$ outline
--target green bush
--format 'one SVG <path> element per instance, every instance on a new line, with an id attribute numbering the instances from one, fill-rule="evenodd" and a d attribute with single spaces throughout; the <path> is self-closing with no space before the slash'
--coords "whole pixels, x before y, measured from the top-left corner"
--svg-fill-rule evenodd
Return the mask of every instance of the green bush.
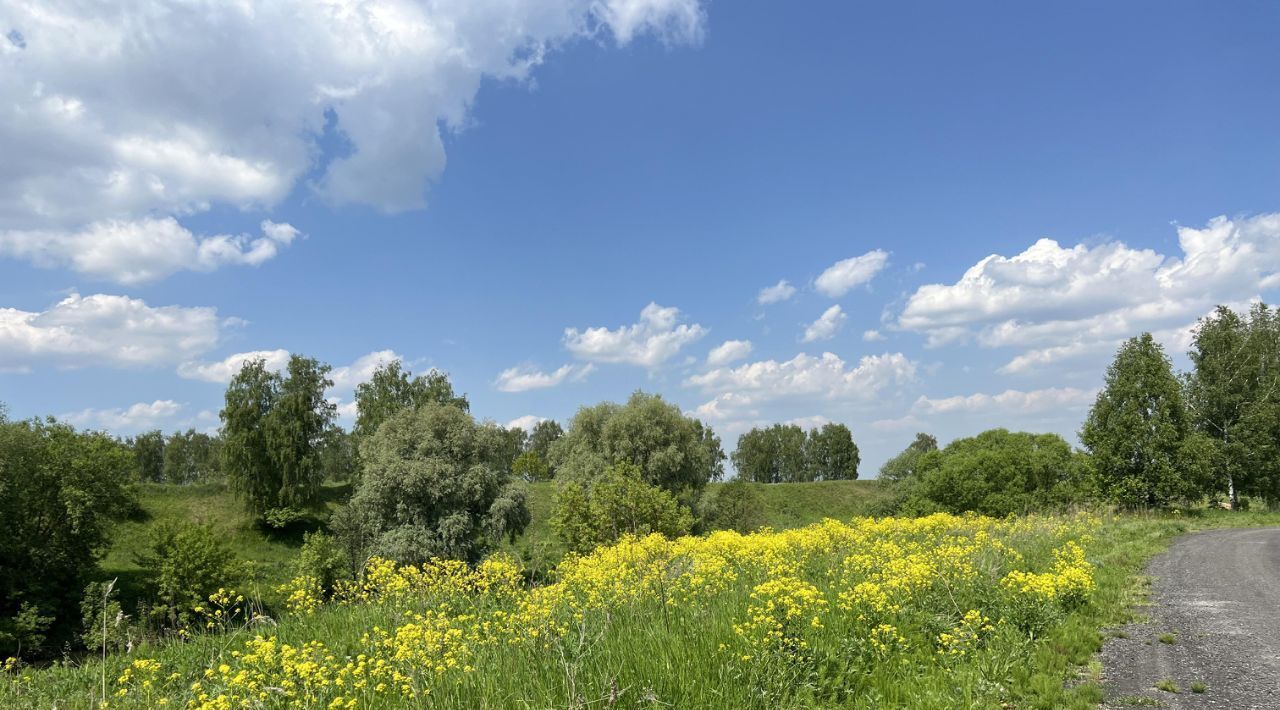
<path id="1" fill-rule="evenodd" d="M 693 519 L 690 511 L 668 492 L 645 482 L 638 466 L 622 463 L 607 468 L 604 473 L 590 480 L 570 480 L 563 482 L 557 493 L 552 526 L 571 551 L 587 552 L 596 547 L 614 542 L 625 534 L 644 535 L 657 532 L 672 538 L 692 531 Z"/>
<path id="2" fill-rule="evenodd" d="M 125 614 L 119 601 L 116 597 L 115 581 L 90 583 L 85 589 L 81 604 L 82 620 L 82 642 L 90 650 L 105 650 L 111 652 L 128 651 L 139 638 L 139 633 L 129 615 Z"/>
<path id="3" fill-rule="evenodd" d="M 723 485 L 713 494 L 703 500 L 699 524 L 704 531 L 725 530 L 733 530 L 743 533 L 749 533 L 765 525 L 766 521 L 763 499 L 754 486 L 738 478 Z"/>
<path id="4" fill-rule="evenodd" d="M 294 564 L 294 575 L 315 578 L 326 592 L 331 591 L 338 580 L 350 577 L 347 557 L 343 549 L 333 537 L 321 531 L 305 534 L 303 545 Z"/>
<path id="5" fill-rule="evenodd" d="M 170 628 L 182 628 L 191 624 L 194 607 L 205 605 L 209 596 L 221 588 L 228 587 L 241 571 L 230 547 L 218 537 L 211 526 L 165 521 L 153 528 L 147 549 L 138 556 L 137 563 L 151 573 L 150 587 L 155 601 L 150 613 L 154 621 Z"/>

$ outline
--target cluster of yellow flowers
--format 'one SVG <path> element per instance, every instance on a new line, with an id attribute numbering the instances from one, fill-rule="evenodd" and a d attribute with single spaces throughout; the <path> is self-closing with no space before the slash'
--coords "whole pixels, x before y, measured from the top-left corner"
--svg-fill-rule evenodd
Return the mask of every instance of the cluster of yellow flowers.
<path id="1" fill-rule="evenodd" d="M 699 614 L 697 624 L 712 623 L 707 609 L 720 609 L 723 626 L 705 631 L 722 635 L 720 663 L 744 668 L 763 661 L 801 664 L 817 648 L 864 648 L 870 663 L 907 658 L 938 662 L 979 652 L 988 638 L 1005 627 L 1014 633 L 1022 617 L 1005 619 L 1006 610 L 1048 614 L 1087 599 L 1095 583 L 1085 550 L 1095 518 L 993 518 L 939 514 L 915 519 L 860 519 L 845 523 L 832 520 L 800 529 L 743 535 L 729 531 L 669 540 L 657 535 L 634 537 L 560 563 L 555 583 L 530 587 L 518 562 L 500 555 L 472 567 L 452 560 L 402 566 L 374 558 L 359 581 L 340 584 L 327 604 L 315 579 L 299 578 L 287 589 L 290 610 L 316 620 L 393 620 L 388 628 L 370 624 L 359 636 L 359 646 L 331 647 L 317 640 L 290 644 L 275 636 L 255 636 L 233 651 L 225 652 L 197 678 L 164 677 L 157 661 L 140 660 L 118 679 L 119 697 L 154 700 L 157 691 L 194 709 L 270 706 L 346 708 L 384 704 L 397 697 L 423 703 L 426 697 L 455 689 L 468 677 L 497 663 L 510 671 L 514 664 L 501 660 L 507 652 L 547 653 L 591 624 L 594 632 L 607 633 L 609 621 L 624 613 L 664 623 L 669 614 Z"/>

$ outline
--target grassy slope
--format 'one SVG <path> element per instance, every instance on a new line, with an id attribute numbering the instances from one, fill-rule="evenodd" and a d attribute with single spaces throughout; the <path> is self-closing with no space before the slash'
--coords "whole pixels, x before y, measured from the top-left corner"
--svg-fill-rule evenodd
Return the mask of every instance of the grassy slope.
<path id="1" fill-rule="evenodd" d="M 103 579 L 119 578 L 118 584 L 126 603 L 141 595 L 146 573 L 134 560 L 147 547 L 150 530 L 165 521 L 184 521 L 210 525 L 221 538 L 229 544 L 237 558 L 251 562 L 247 575 L 236 584 L 269 602 L 275 602 L 274 587 L 288 581 L 290 566 L 306 530 L 317 528 L 319 523 L 347 492 L 348 486 L 327 486 L 323 489 L 322 502 L 313 512 L 314 518 L 280 532 L 265 530 L 257 526 L 223 483 L 182 486 L 158 484 L 144 484 L 138 489 L 142 512 L 117 525 L 112 534 L 112 544 L 100 564 Z"/>

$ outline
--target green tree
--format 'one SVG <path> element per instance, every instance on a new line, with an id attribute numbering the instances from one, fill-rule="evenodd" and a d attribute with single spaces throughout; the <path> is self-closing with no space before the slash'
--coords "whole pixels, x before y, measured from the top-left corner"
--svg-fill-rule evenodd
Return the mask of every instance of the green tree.
<path id="1" fill-rule="evenodd" d="M 550 467 L 546 463 L 535 451 L 529 450 L 517 457 L 512 467 L 513 474 L 517 477 L 531 482 L 552 480 Z"/>
<path id="2" fill-rule="evenodd" d="M 212 480 L 220 474 L 218 443 L 216 439 L 204 433 L 190 429 L 185 432 L 176 432 L 169 437 L 164 448 L 163 478 L 166 482 L 180 484 Z"/>
<path id="3" fill-rule="evenodd" d="M 325 398 L 325 390 L 333 383 L 326 378 L 329 368 L 313 359 L 295 355 L 290 358 L 286 377 L 282 377 L 267 370 L 262 359 L 247 362 L 229 384 L 222 413 L 223 465 L 232 487 L 254 514 L 270 520 L 296 518 L 278 512 L 296 508 L 315 500 L 324 474 L 320 451 L 335 414 L 335 406 Z"/>
<path id="4" fill-rule="evenodd" d="M 835 423 L 828 423 L 810 431 L 805 445 L 804 454 L 808 474 L 806 480 L 857 480 L 860 455 L 849 428 L 843 424 Z"/>
<path id="5" fill-rule="evenodd" d="M 762 497 L 753 484 L 738 478 L 721 485 L 704 499 L 699 522 L 703 531 L 726 530 L 734 530 L 740 533 L 749 533 L 763 527 L 766 523 L 764 504 Z"/>
<path id="6" fill-rule="evenodd" d="M 805 433 L 798 425 L 775 424 L 765 429 L 755 428 L 741 435 L 733 455 L 733 462 L 739 478 L 758 483 L 798 482 L 808 480 L 813 470 L 808 466 L 805 449 L 807 441 Z"/>
<path id="7" fill-rule="evenodd" d="M 906 480 L 916 475 L 919 470 L 919 462 L 923 454 L 938 450 L 938 444 L 936 438 L 926 433 L 917 433 L 915 439 L 900 453 L 882 465 L 879 474 L 879 480 L 894 483 Z"/>
<path id="8" fill-rule="evenodd" d="M 163 433 L 159 430 L 154 430 L 134 436 L 129 442 L 137 462 L 137 468 L 140 480 L 148 482 L 160 482 L 164 480 L 164 468 L 166 441 Z"/>
<path id="9" fill-rule="evenodd" d="M 415 409 L 407 408 L 389 417 L 370 437 L 360 442 L 361 478 L 341 528 L 368 540 L 370 552 L 403 562 L 421 562 L 432 557 L 477 560 L 496 540 L 518 534 L 529 523 L 524 487 L 513 482 L 505 456 L 506 432 L 497 425 L 479 425 L 467 412 L 456 406 L 430 403 Z M 344 539 L 343 544 L 356 556 L 361 555 L 360 545 Z"/>
<path id="10" fill-rule="evenodd" d="M 314 500 L 325 477 L 320 453 L 335 417 L 336 407 L 324 394 L 333 383 L 327 377 L 331 368 L 314 359 L 292 354 L 287 369 L 287 376 L 280 381 L 276 397 L 266 419 L 266 440 L 277 479 L 275 504 L 267 507 L 300 507 Z"/>
<path id="11" fill-rule="evenodd" d="M 635 392 L 624 405 L 607 402 L 591 407 L 582 407 L 572 420 L 566 433 L 551 446 L 551 465 L 556 468 L 557 476 L 586 480 L 599 475 L 610 466 L 627 462 L 638 467 L 645 482 L 660 487 L 687 502 L 693 502 L 708 482 L 722 477 L 724 456 L 718 437 L 698 420 L 683 415 L 679 408 L 663 400 L 660 396 Z"/>
<path id="12" fill-rule="evenodd" d="M 533 428 L 526 442 L 525 450 L 536 454 L 543 462 L 549 462 L 551 447 L 564 433 L 562 428 L 558 422 L 549 419 L 538 422 Z M 554 468 L 550 473 L 554 477 Z"/>
<path id="13" fill-rule="evenodd" d="M 51 649 L 69 641 L 79 627 L 81 593 L 107 544 L 111 525 L 136 507 L 132 486 L 137 462 L 129 448 L 101 433 L 82 433 L 52 420 L 8 421 L 0 409 L 0 530 L 4 531 L 0 538 L 0 656 Z"/>
<path id="14" fill-rule="evenodd" d="M 230 485 L 252 511 L 260 513 L 279 505 L 279 480 L 275 473 L 268 438 L 268 424 L 271 411 L 278 396 L 279 377 L 267 369 L 263 358 L 246 362 L 230 382 L 225 394 L 224 407 L 220 414 L 222 425 L 222 463 Z"/>
<path id="15" fill-rule="evenodd" d="M 424 375 L 414 376 L 397 360 L 377 367 L 368 383 L 362 383 L 356 387 L 357 417 L 353 433 L 358 440 L 372 435 L 383 421 L 403 409 L 408 408 L 416 409 L 430 403 L 456 406 L 465 412 L 469 410 L 469 403 L 465 395 L 456 395 L 446 374 L 433 369 Z"/>
<path id="16" fill-rule="evenodd" d="M 1075 451 L 1061 436 L 992 429 L 973 437 L 957 439 L 940 451 L 921 453 L 916 461 L 919 469 L 911 482 L 909 497 L 916 500 L 905 506 L 907 512 L 927 512 L 938 510 L 959 513 L 970 511 L 993 516 L 1059 509 L 1088 500 L 1090 496 L 1090 472 L 1084 455 Z"/>
<path id="17" fill-rule="evenodd" d="M 1217 442 L 1221 450 L 1216 458 L 1218 474 L 1210 480 L 1208 494 L 1225 490 L 1233 507 L 1237 506 L 1240 492 L 1266 495 L 1272 478 L 1273 459 L 1258 453 L 1266 449 L 1269 433 L 1278 428 L 1271 415 L 1280 399 L 1280 314 L 1264 304 L 1254 304 L 1247 319 L 1220 305 L 1213 314 L 1198 322 L 1189 354 L 1194 369 L 1186 379 L 1187 402 L 1197 429 Z"/>
<path id="18" fill-rule="evenodd" d="M 1180 458 L 1184 444 L 1192 430 L 1191 418 L 1184 405 L 1181 387 L 1162 348 L 1148 332 L 1127 341 L 1119 350 L 1105 377 L 1105 384 L 1083 426 L 1081 440 L 1092 455 L 1102 492 L 1126 507 L 1159 507 L 1197 494 L 1202 473 Z"/>
<path id="19" fill-rule="evenodd" d="M 352 480 L 358 475 L 354 436 L 337 426 L 330 426 L 324 436 L 319 448 L 320 463 L 323 474 L 323 479 L 329 481 L 345 481 Z"/>
<path id="20" fill-rule="evenodd" d="M 514 463 L 524 450 L 527 439 L 527 434 L 524 429 L 517 427 L 504 428 L 494 425 L 502 435 L 500 457 L 504 464 L 504 468 L 508 471 L 513 470 Z"/>
<path id="21" fill-rule="evenodd" d="M 570 551 L 585 553 L 601 545 L 612 544 L 626 534 L 641 536 L 656 532 L 671 538 L 688 534 L 694 522 L 691 513 L 669 492 L 645 482 L 638 466 L 624 462 L 610 466 L 594 478 L 563 480 L 558 490 L 552 522 L 552 526 Z"/>

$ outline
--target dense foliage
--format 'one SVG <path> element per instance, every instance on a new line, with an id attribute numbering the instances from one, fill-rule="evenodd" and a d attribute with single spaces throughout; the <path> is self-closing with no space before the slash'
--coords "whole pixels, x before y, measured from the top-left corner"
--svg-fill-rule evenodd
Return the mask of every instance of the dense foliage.
<path id="1" fill-rule="evenodd" d="M 678 407 L 665 401 L 660 396 L 635 392 L 624 405 L 608 402 L 580 409 L 570 422 L 567 432 L 550 446 L 550 464 L 557 470 L 557 476 L 585 480 L 599 475 L 612 465 L 626 463 L 638 467 L 645 482 L 670 492 L 688 504 L 694 500 L 707 483 L 722 477 L 724 456 L 718 436 L 699 420 L 684 415 Z"/>
<path id="2" fill-rule="evenodd" d="M 152 599 L 151 620 L 167 629 L 183 629 L 191 624 L 200 605 L 210 594 L 229 585 L 240 572 L 239 565 L 228 545 L 207 525 L 165 522 L 152 529 L 148 547 L 139 555 L 138 564 L 152 573 L 149 584 Z"/>
<path id="3" fill-rule="evenodd" d="M 455 406 L 465 412 L 469 412 L 469 403 L 465 395 L 456 395 L 446 374 L 433 369 L 424 375 L 413 376 L 397 359 L 376 368 L 368 382 L 357 385 L 355 392 L 357 407 L 357 417 L 352 433 L 358 439 L 371 436 L 384 421 L 404 409 L 416 409 L 429 404 L 438 404 Z"/>
<path id="4" fill-rule="evenodd" d="M 1211 493 L 1224 492 L 1235 507 L 1241 494 L 1254 495 L 1273 501 L 1280 500 L 1280 312 L 1259 302 L 1252 307 L 1246 318 L 1222 306 L 1198 323 L 1189 355 L 1194 367 L 1186 381 L 1187 404 L 1196 428 L 1212 440 L 1216 448 L 1214 464 L 1208 485 Z"/>
<path id="5" fill-rule="evenodd" d="M 1085 456 L 1075 450 L 1057 434 L 1035 434 L 994 429 L 969 438 L 957 439 L 941 450 L 927 451 L 919 455 L 914 473 L 903 481 L 905 500 L 901 509 L 911 512 L 946 511 L 956 513 L 971 511 L 994 516 L 1060 509 L 1090 500 L 1092 480 Z"/>
<path id="6" fill-rule="evenodd" d="M 135 460 L 128 448 L 104 434 L 79 432 L 55 421 L 8 421 L 0 408 L 0 533 L 0 655 L 48 651 L 67 641 L 79 624 L 81 594 L 106 543 L 111 522 L 133 510 L 134 500 L 130 484 L 135 474 Z"/>
<path id="7" fill-rule="evenodd" d="M 693 527 L 693 518 L 689 510 L 667 491 L 644 482 L 638 467 L 626 462 L 609 466 L 601 475 L 588 479 L 570 479 L 562 482 L 557 492 L 552 526 L 570 551 L 585 553 L 601 545 L 614 543 L 624 535 L 643 535 L 657 533 L 671 537 L 688 534 Z"/>
<path id="8" fill-rule="evenodd" d="M 924 454 L 938 450 L 937 438 L 925 433 L 917 433 L 915 439 L 900 453 L 882 465 L 879 474 L 879 480 L 886 482 L 893 483 L 910 478 L 919 472 L 919 464 Z"/>
<path id="9" fill-rule="evenodd" d="M 228 385 L 224 408 L 221 412 L 224 468 L 232 488 L 241 496 L 250 511 L 266 520 L 286 520 L 297 516 L 286 513 L 313 502 L 325 473 L 321 452 L 335 415 L 335 405 L 326 398 L 325 391 L 333 383 L 326 378 L 330 368 L 313 359 L 292 355 L 285 376 L 269 371 L 261 359 L 246 362 Z"/>
<path id="10" fill-rule="evenodd" d="M 517 534 L 529 523 L 523 488 L 514 484 L 506 455 L 506 431 L 497 425 L 477 423 L 468 412 L 457 406 L 429 403 L 416 408 L 405 408 L 387 418 L 373 434 L 359 444 L 363 473 L 341 525 L 354 557 L 359 557 L 362 539 L 367 545 L 367 552 L 403 562 L 420 562 L 434 557 L 477 560 L 495 540 Z"/>
<path id="11" fill-rule="evenodd" d="M 1192 419 L 1184 403 L 1182 389 L 1162 348 L 1148 332 L 1127 341 L 1120 349 L 1107 371 L 1104 385 L 1083 426 L 1080 439 L 1091 454 L 1101 492 L 1125 507 L 1160 507 L 1199 495 L 1203 489 L 1205 449 L 1193 434 Z"/>
<path id="12" fill-rule="evenodd" d="M 807 433 L 798 425 L 776 424 L 766 428 L 754 428 L 740 436 L 732 458 L 739 477 L 758 483 L 797 482 L 821 480 L 850 480 L 858 478 L 859 451 L 847 426 L 837 423 L 828 423 Z"/>
<path id="13" fill-rule="evenodd" d="M 703 499 L 700 507 L 699 526 L 703 531 L 726 530 L 733 530 L 744 534 L 755 531 L 766 524 L 763 501 L 761 495 L 753 486 L 739 477 L 719 487 L 715 493 Z"/>

